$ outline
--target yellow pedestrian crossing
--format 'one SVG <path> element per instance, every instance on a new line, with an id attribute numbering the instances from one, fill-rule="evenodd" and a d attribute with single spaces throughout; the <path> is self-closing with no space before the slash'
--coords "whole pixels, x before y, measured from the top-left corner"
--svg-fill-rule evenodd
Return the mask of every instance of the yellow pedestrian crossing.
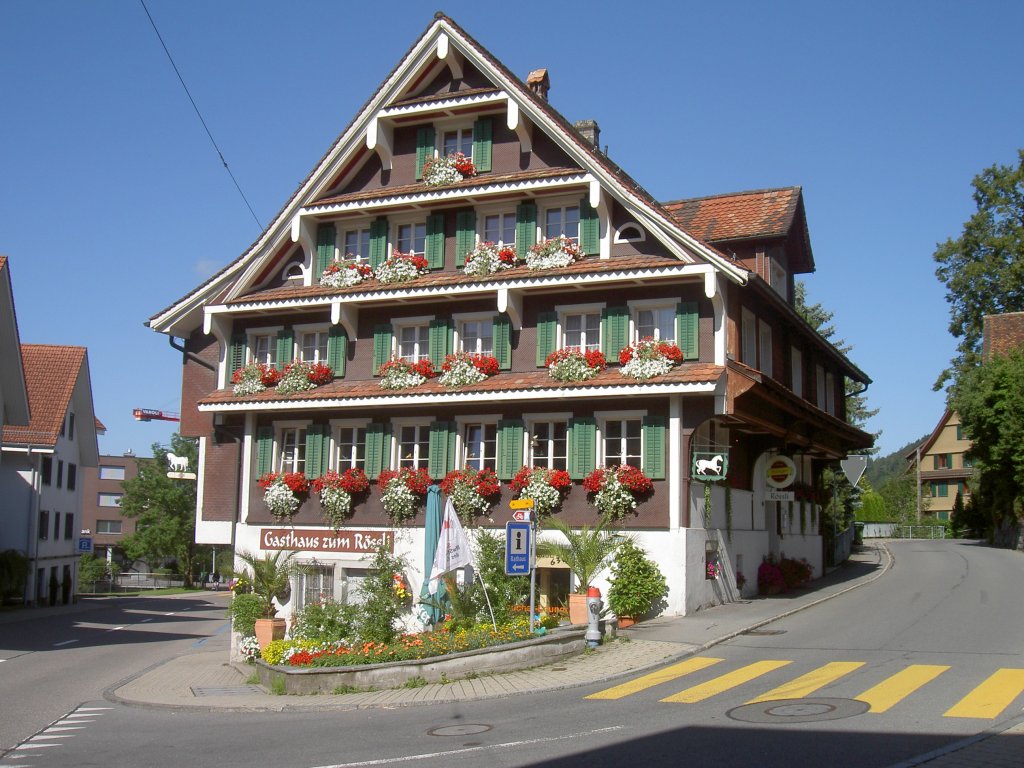
<path id="1" fill-rule="evenodd" d="M 990 719 L 998 717 L 1024 693 L 1024 669 L 1000 669 L 962 696 L 956 704 L 944 712 L 943 717 Z M 910 664 L 858 695 L 850 697 L 869 704 L 868 713 L 885 713 L 910 697 L 951 669 L 948 665 Z M 795 663 L 789 660 L 763 660 L 742 665 L 722 674 L 660 699 L 664 703 L 694 704 L 754 682 L 759 678 Z M 868 663 L 861 661 L 839 661 L 827 663 L 757 695 L 745 703 L 750 704 L 779 700 L 807 698 L 826 687 L 844 679 L 866 667 Z M 724 662 L 722 658 L 692 657 L 685 660 L 587 696 L 591 700 L 618 700 L 704 670 Z M 952 696 L 947 687 L 941 695 Z"/>

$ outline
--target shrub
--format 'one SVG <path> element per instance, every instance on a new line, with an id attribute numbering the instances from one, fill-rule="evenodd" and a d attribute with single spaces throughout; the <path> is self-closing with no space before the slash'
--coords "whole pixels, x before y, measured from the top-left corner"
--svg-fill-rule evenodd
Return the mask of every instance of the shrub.
<path id="1" fill-rule="evenodd" d="M 262 600 L 258 595 L 250 593 L 235 594 L 229 606 L 226 615 L 232 620 L 232 629 L 246 636 L 253 635 L 255 631 L 255 621 L 262 617 L 264 608 Z"/>
<path id="2" fill-rule="evenodd" d="M 328 601 L 323 603 L 315 603 L 307 605 L 295 616 L 292 628 L 292 635 L 294 639 L 322 642 L 351 641 L 356 637 L 361 617 L 361 606 Z"/>
<path id="3" fill-rule="evenodd" d="M 790 558 L 782 557 L 780 561 L 779 566 L 785 585 L 786 589 L 791 589 L 799 587 L 809 582 L 812 575 L 812 569 L 808 562 L 804 559 L 798 561 Z"/>
<path id="4" fill-rule="evenodd" d="M 406 610 L 406 599 L 398 594 L 395 588 L 395 574 L 401 574 L 409 567 L 404 558 L 394 555 L 382 546 L 377 550 L 361 589 L 364 599 L 362 614 L 363 619 L 360 634 L 361 641 L 372 643 L 391 643 L 397 635 L 396 624 L 398 618 Z"/>
<path id="5" fill-rule="evenodd" d="M 617 551 L 612 565 L 608 601 L 609 605 L 616 615 L 638 618 L 648 613 L 658 600 L 664 597 L 667 590 L 666 580 L 658 567 L 634 541 L 626 539 Z"/>
<path id="6" fill-rule="evenodd" d="M 772 557 L 770 556 L 765 558 L 759 567 L 757 576 L 758 584 L 758 591 L 760 595 L 775 594 L 782 591 L 785 587 L 785 581 L 781 570 Z"/>

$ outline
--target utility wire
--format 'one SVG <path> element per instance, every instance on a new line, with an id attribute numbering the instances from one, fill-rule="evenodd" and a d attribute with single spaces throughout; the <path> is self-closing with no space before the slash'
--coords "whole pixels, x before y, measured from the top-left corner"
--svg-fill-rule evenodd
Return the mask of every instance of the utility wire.
<path id="1" fill-rule="evenodd" d="M 139 0 L 153 28 L 156 35 L 197 115 L 213 146 L 236 188 L 261 232 L 264 228 L 232 172 L 204 119 L 185 82 L 146 5 L 145 0 Z"/>

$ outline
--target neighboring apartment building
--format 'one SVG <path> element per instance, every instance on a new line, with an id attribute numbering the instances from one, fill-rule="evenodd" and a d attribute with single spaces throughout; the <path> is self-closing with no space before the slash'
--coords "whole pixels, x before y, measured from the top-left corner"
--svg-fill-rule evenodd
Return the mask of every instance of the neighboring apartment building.
<path id="1" fill-rule="evenodd" d="M 26 426 L 4 426 L 2 438 L 3 461 L 0 465 L 0 496 L 3 500 L 4 524 L 0 532 L 0 549 L 14 548 L 28 554 L 31 569 L 25 596 L 26 605 L 69 603 L 75 593 L 82 500 L 81 474 L 84 468 L 97 466 L 97 432 L 87 354 L 84 347 L 24 344 L 21 348 L 31 416 Z"/>
<path id="2" fill-rule="evenodd" d="M 807 558 L 821 575 L 823 546 L 817 492 L 823 467 L 871 444 L 871 436 L 846 422 L 845 383 L 871 380 L 803 321 L 792 305 L 794 276 L 815 270 L 799 187 L 660 204 L 600 151 L 596 123 L 570 124 L 548 104 L 549 73 L 536 69 L 524 83 L 448 18 L 439 13 L 254 244 L 211 279 L 148 320 L 151 329 L 184 340 L 181 434 L 199 439 L 197 541 L 258 553 L 289 547 L 312 568 L 292 593 L 326 593 L 341 600 L 362 576 L 374 541 L 384 540 L 412 564 L 407 576 L 417 594 L 424 574 L 424 510 L 397 529 L 384 513 L 375 481 L 337 535 L 327 526 L 318 497 L 311 493 L 290 522 L 273 517 L 256 480 L 267 471 L 304 473 L 308 477 L 360 467 L 373 480 L 386 468 L 425 469 L 436 482 L 453 469 L 493 468 L 501 480 L 500 499 L 475 524 L 500 531 L 510 518 L 511 477 L 524 465 L 567 470 L 574 481 L 557 514 L 576 527 L 599 519 L 581 482 L 594 468 L 627 464 L 642 469 L 655 488 L 621 524 L 650 552 L 669 581 L 668 613 L 680 614 L 735 597 L 734 572 L 743 571 L 751 594 L 762 557 L 770 553 Z M 395 356 L 440 366 L 451 352 L 493 356 L 495 369 L 481 382 L 446 389 L 437 379 L 399 389 L 382 389 L 382 374 Z M 280 367 L 294 360 L 330 364 L 334 378 L 309 392 L 233 394 L 232 374 L 252 362 Z M 514 247 L 520 257 L 563 236 L 583 253 L 570 263 L 522 264 L 487 275 L 466 274 L 465 257 L 486 241 Z M 649 380 L 623 376 L 619 353 L 646 336 L 679 345 L 682 363 Z M 604 352 L 609 368 L 584 382 L 556 381 L 546 365 L 549 353 L 572 347 Z M 475 176 L 425 184 L 424 163 L 460 150 L 473 160 Z M 319 284 L 326 267 L 349 255 L 377 271 L 377 277 L 339 288 Z M 420 274 L 400 283 L 379 280 L 393 251 L 420 256 Z M 560 600 L 570 583 L 560 565 L 541 563 L 548 601 Z M 796 485 L 779 491 L 766 481 L 767 467 L 782 464 Z M 706 579 L 710 559 L 726 568 L 723 580 Z"/>
<path id="3" fill-rule="evenodd" d="M 123 517 L 120 512 L 120 500 L 123 495 L 123 481 L 132 479 L 138 475 L 138 460 L 132 452 L 119 456 L 100 455 L 97 468 L 86 468 L 83 474 L 83 502 L 82 535 L 91 537 L 93 542 L 93 552 L 96 557 L 115 562 L 123 568 L 130 566 L 120 545 L 124 538 L 135 531 L 136 519 L 128 517 Z"/>
<path id="4" fill-rule="evenodd" d="M 950 520 L 958 492 L 965 503 L 969 497 L 968 481 L 974 471 L 967 455 L 972 443 L 963 434 L 958 413 L 947 409 L 931 434 L 922 445 L 909 452 L 906 456 L 912 470 L 916 472 L 923 502 L 921 513 L 922 519 L 929 518 L 940 521 Z"/>

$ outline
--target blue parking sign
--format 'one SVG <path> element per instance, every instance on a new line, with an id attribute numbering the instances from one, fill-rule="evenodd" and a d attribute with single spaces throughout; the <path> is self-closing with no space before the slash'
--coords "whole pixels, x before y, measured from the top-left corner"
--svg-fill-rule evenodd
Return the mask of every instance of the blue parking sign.
<path id="1" fill-rule="evenodd" d="M 93 553 L 93 541 L 92 537 L 80 537 L 78 540 L 78 547 L 77 549 L 79 553 Z"/>

